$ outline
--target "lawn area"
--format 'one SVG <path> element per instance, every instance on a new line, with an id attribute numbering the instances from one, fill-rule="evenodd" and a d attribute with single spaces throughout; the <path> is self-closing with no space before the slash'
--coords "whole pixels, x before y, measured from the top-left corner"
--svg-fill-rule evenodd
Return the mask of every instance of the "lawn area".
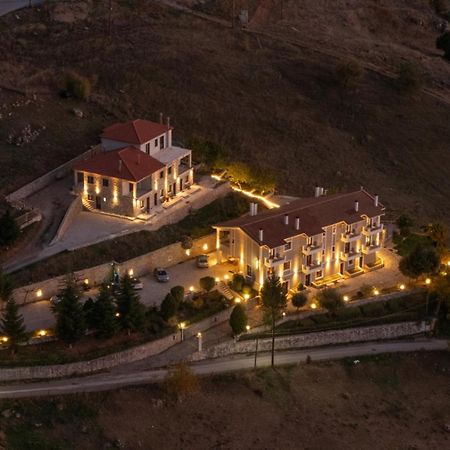
<path id="1" fill-rule="evenodd" d="M 141 231 L 72 251 L 63 252 L 31 265 L 12 274 L 13 283 L 17 287 L 25 285 L 112 261 L 121 262 L 141 255 L 180 241 L 183 236 L 189 235 L 195 239 L 213 232 L 211 226 L 219 222 L 238 217 L 248 211 L 248 200 L 238 193 L 232 192 L 225 197 L 217 200 L 191 214 L 176 224 L 168 225 L 163 227 L 157 231 Z"/>

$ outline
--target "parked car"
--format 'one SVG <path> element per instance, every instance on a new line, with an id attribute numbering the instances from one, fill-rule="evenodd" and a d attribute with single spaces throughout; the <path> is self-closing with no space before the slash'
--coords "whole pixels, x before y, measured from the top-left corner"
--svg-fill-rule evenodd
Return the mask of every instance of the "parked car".
<path id="1" fill-rule="evenodd" d="M 49 298 L 51 299 L 49 300 L 51 304 L 56 305 L 62 301 L 61 296 L 57 294 L 58 295 L 55 295 Z"/>
<path id="2" fill-rule="evenodd" d="M 139 278 L 135 277 L 131 277 L 131 282 L 135 290 L 139 290 L 143 289 L 143 283 Z"/>
<path id="3" fill-rule="evenodd" d="M 153 273 L 155 277 L 158 282 L 168 282 L 170 278 L 168 272 L 163 268 L 155 268 Z"/>
<path id="4" fill-rule="evenodd" d="M 204 254 L 197 256 L 196 261 L 197 267 L 202 268 L 208 268 L 209 266 L 209 259 L 208 255 Z"/>

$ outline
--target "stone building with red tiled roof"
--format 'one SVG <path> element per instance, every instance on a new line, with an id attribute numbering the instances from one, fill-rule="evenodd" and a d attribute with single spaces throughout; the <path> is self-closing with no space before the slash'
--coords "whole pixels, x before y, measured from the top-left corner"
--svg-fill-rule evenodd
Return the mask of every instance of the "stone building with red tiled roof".
<path id="1" fill-rule="evenodd" d="M 215 225 L 217 236 L 217 248 L 224 258 L 231 258 L 238 261 L 240 271 L 260 287 L 272 272 L 279 276 L 287 289 L 296 289 L 300 283 L 306 286 L 312 285 L 318 287 L 332 283 L 344 278 L 355 276 L 382 266 L 383 262 L 378 254 L 383 245 L 385 233 L 380 219 L 384 212 L 384 208 L 380 203 L 377 195 L 372 196 L 364 190 L 342 194 L 324 195 L 318 187 L 315 197 L 299 199 L 281 207 L 257 213 L 257 204 L 252 204 L 250 213 L 237 219 Z"/>
<path id="2" fill-rule="evenodd" d="M 137 119 L 126 123 L 118 123 L 105 128 L 101 136 L 101 151 L 94 154 L 88 159 L 78 162 L 74 167 L 75 186 L 74 191 L 81 196 L 86 209 L 133 218 L 140 216 L 149 216 L 153 210 L 171 198 L 188 189 L 193 184 L 192 151 L 172 145 L 172 128 L 168 120 L 166 124 Z"/>

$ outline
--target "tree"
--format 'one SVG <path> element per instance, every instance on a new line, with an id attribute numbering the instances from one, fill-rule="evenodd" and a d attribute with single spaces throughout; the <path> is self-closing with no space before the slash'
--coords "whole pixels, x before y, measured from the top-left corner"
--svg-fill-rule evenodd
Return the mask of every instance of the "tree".
<path id="1" fill-rule="evenodd" d="M 75 72 L 70 72 L 66 74 L 65 83 L 65 88 L 66 94 L 80 100 L 86 100 L 89 98 L 91 91 L 91 84 L 88 78 L 82 76 Z"/>
<path id="2" fill-rule="evenodd" d="M 7 274 L 3 272 L 2 268 L 0 266 L 0 300 L 4 302 L 7 302 L 11 295 L 13 290 L 13 286 L 10 278 Z"/>
<path id="3" fill-rule="evenodd" d="M 416 66 L 410 63 L 403 63 L 399 68 L 397 82 L 399 87 L 404 93 L 409 94 L 413 94 L 421 89 L 423 83 L 421 74 Z"/>
<path id="4" fill-rule="evenodd" d="M 91 329 L 95 329 L 96 323 L 96 321 L 94 315 L 94 308 L 95 302 L 90 296 L 84 303 L 82 307 L 86 322 L 87 328 Z"/>
<path id="5" fill-rule="evenodd" d="M 341 63 L 337 65 L 336 72 L 336 78 L 338 83 L 342 88 L 346 89 L 350 89 L 356 87 L 361 80 L 363 75 L 363 69 L 358 61 L 353 60 L 349 60 Z"/>
<path id="6" fill-rule="evenodd" d="M 231 283 L 231 287 L 234 291 L 239 292 L 241 292 L 242 291 L 245 284 L 245 277 L 241 274 L 233 274 L 233 275 Z"/>
<path id="7" fill-rule="evenodd" d="M 175 287 L 171 288 L 170 292 L 175 299 L 178 305 L 180 305 L 184 300 L 185 294 L 185 290 L 183 286 L 173 286 Z"/>
<path id="8" fill-rule="evenodd" d="M 131 332 L 144 330 L 145 322 L 145 308 L 140 302 L 139 297 L 136 292 L 135 292 L 129 275 L 125 274 L 123 278 L 121 279 L 119 292 L 117 298 L 117 310 L 119 314 L 119 321 L 122 328 L 130 334 Z"/>
<path id="9" fill-rule="evenodd" d="M 167 321 L 171 318 L 176 315 L 178 308 L 178 303 L 176 299 L 172 293 L 168 293 L 161 304 L 160 309 L 161 315 L 163 319 Z"/>
<path id="10" fill-rule="evenodd" d="M 279 277 L 272 275 L 264 282 L 261 292 L 262 306 L 263 306 L 265 319 L 271 326 L 272 339 L 271 354 L 271 364 L 274 368 L 275 333 L 275 327 L 276 321 L 280 316 L 282 309 L 284 309 L 286 305 L 286 293 L 280 281 Z"/>
<path id="11" fill-rule="evenodd" d="M 9 209 L 8 209 L 0 219 L 0 246 L 5 246 L 13 244 L 17 240 L 20 235 L 20 229 L 15 220 L 12 216 Z"/>
<path id="12" fill-rule="evenodd" d="M 11 296 L 7 301 L 5 310 L 2 317 L 0 327 L 1 331 L 8 339 L 9 348 L 14 352 L 17 348 L 19 343 L 23 342 L 27 340 L 28 336 L 24 322 L 23 316 L 18 313 L 18 307 L 16 303 Z"/>
<path id="13" fill-rule="evenodd" d="M 306 294 L 302 292 L 297 292 L 293 294 L 291 300 L 292 304 L 297 310 L 302 307 L 305 306 L 308 300 L 308 298 Z"/>
<path id="14" fill-rule="evenodd" d="M 208 292 L 210 292 L 215 286 L 215 278 L 210 276 L 205 276 L 207 277 L 201 277 L 199 281 L 200 287 Z"/>
<path id="15" fill-rule="evenodd" d="M 439 36 L 436 40 L 436 48 L 440 50 L 444 51 L 444 57 L 449 60 L 450 60 L 450 31 L 446 31 L 446 32 Z"/>
<path id="16" fill-rule="evenodd" d="M 448 239 L 448 229 L 444 224 L 440 223 L 432 223 L 425 226 L 425 231 L 435 244 L 437 250 L 440 255 L 444 253 L 445 251 Z"/>
<path id="17" fill-rule="evenodd" d="M 415 224 L 412 218 L 406 214 L 402 214 L 397 218 L 396 223 L 397 227 L 399 228 L 400 234 L 403 237 L 409 236 L 411 227 Z"/>
<path id="18" fill-rule="evenodd" d="M 321 307 L 327 309 L 334 316 L 338 310 L 343 307 L 344 303 L 342 295 L 335 289 L 331 288 L 327 288 L 320 291 L 317 295 L 317 301 Z"/>
<path id="19" fill-rule="evenodd" d="M 230 316 L 229 322 L 234 335 L 238 335 L 242 333 L 246 330 L 247 322 L 247 315 L 243 307 L 238 303 L 234 308 Z"/>
<path id="20" fill-rule="evenodd" d="M 96 331 L 96 337 L 103 338 L 108 338 L 114 335 L 118 328 L 118 323 L 116 315 L 116 309 L 110 289 L 104 284 L 100 288 L 99 293 L 95 302 L 93 305 L 92 318 L 92 323 L 93 327 Z"/>
<path id="21" fill-rule="evenodd" d="M 440 263 L 439 255 L 434 247 L 418 245 L 407 255 L 400 260 L 399 268 L 402 274 L 411 278 L 417 278 L 422 275 L 429 275 L 434 273 L 438 270 Z"/>
<path id="22" fill-rule="evenodd" d="M 79 293 L 75 281 L 71 278 L 66 279 L 66 285 L 59 293 L 60 302 L 53 307 L 53 310 L 56 315 L 56 325 L 55 329 L 57 337 L 71 346 L 85 335 L 86 328 L 86 322 L 82 306 L 79 300 Z"/>

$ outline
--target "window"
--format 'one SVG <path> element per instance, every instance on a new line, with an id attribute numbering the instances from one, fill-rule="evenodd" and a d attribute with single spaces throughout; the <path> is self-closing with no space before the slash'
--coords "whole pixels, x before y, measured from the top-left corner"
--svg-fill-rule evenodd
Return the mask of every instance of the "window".
<path id="1" fill-rule="evenodd" d="M 325 254 L 325 250 L 323 248 L 322 252 L 322 256 L 326 255 Z"/>
<path id="2" fill-rule="evenodd" d="M 140 207 L 143 208 L 144 206 L 144 201 L 142 200 L 140 200 Z"/>
<path id="3" fill-rule="evenodd" d="M 154 144 L 155 147 L 158 147 L 158 139 L 155 139 Z"/>
<path id="4" fill-rule="evenodd" d="M 352 231 L 351 226 L 352 225 L 346 225 L 346 233 L 350 233 Z"/>
<path id="5" fill-rule="evenodd" d="M 159 177 L 160 177 L 161 180 L 164 176 L 164 171 L 160 171 Z"/>
<path id="6" fill-rule="evenodd" d="M 88 176 L 87 178 L 87 182 L 90 184 L 94 184 L 94 177 L 92 176 Z"/>
<path id="7" fill-rule="evenodd" d="M 172 172 L 172 167 L 171 165 L 168 169 L 168 174 L 170 175 Z"/>
<path id="8" fill-rule="evenodd" d="M 164 136 L 161 136 L 160 139 L 160 144 L 159 144 L 161 149 L 163 149 L 165 146 L 165 141 Z"/>
<path id="9" fill-rule="evenodd" d="M 312 255 L 308 255 L 306 258 L 306 265 L 309 266 L 311 265 L 312 261 Z"/>
<path id="10" fill-rule="evenodd" d="M 169 184 L 168 189 L 169 193 L 173 192 L 172 191 L 172 184 Z"/>
<path id="11" fill-rule="evenodd" d="M 345 243 L 344 249 L 344 253 L 349 253 L 350 251 L 350 243 Z"/>
<path id="12" fill-rule="evenodd" d="M 289 290 L 289 281 L 284 281 L 282 284 L 283 289 L 286 294 Z"/>
<path id="13" fill-rule="evenodd" d="M 332 252 L 335 252 L 335 246 L 332 246 Z"/>
<path id="14" fill-rule="evenodd" d="M 247 276 L 251 277 L 252 275 L 252 269 L 251 265 L 247 265 L 246 268 L 246 272 Z"/>
<path id="15" fill-rule="evenodd" d="M 316 272 L 316 279 L 320 278 L 324 275 L 323 274 L 322 270 L 320 270 Z"/>
<path id="16" fill-rule="evenodd" d="M 292 248 L 292 243 L 293 242 L 289 241 L 284 245 L 284 250 L 287 251 L 291 250 Z"/>
<path id="17" fill-rule="evenodd" d="M 104 178 L 103 177 L 102 182 L 103 187 L 109 187 L 109 180 L 110 179 Z"/>
<path id="18" fill-rule="evenodd" d="M 146 153 L 149 154 L 150 154 L 150 143 L 147 143 L 145 147 L 146 149 Z"/>
<path id="19" fill-rule="evenodd" d="M 163 197 L 164 193 L 164 189 L 161 189 L 160 192 L 160 196 Z"/>
<path id="20" fill-rule="evenodd" d="M 93 200 L 93 195 L 89 194 L 88 196 L 88 200 L 91 201 Z"/>
<path id="21" fill-rule="evenodd" d="M 350 265 L 348 266 L 352 266 L 354 261 L 355 260 L 349 260 L 348 264 Z"/>
<path id="22" fill-rule="evenodd" d="M 308 246 L 312 245 L 313 241 L 313 238 L 312 237 L 308 237 L 307 240 L 307 244 Z"/>
<path id="23" fill-rule="evenodd" d="M 81 172 L 77 172 L 77 183 L 83 183 L 84 179 L 84 174 Z"/>
<path id="24" fill-rule="evenodd" d="M 336 225 L 333 225 L 332 228 L 332 234 L 336 234 Z"/>
<path id="25" fill-rule="evenodd" d="M 283 271 L 285 271 L 285 272 L 290 270 L 291 268 L 291 263 L 292 262 L 288 261 L 284 263 L 283 266 Z"/>
<path id="26" fill-rule="evenodd" d="M 129 191 L 132 195 L 134 190 L 133 186 L 133 183 L 129 183 Z"/>

